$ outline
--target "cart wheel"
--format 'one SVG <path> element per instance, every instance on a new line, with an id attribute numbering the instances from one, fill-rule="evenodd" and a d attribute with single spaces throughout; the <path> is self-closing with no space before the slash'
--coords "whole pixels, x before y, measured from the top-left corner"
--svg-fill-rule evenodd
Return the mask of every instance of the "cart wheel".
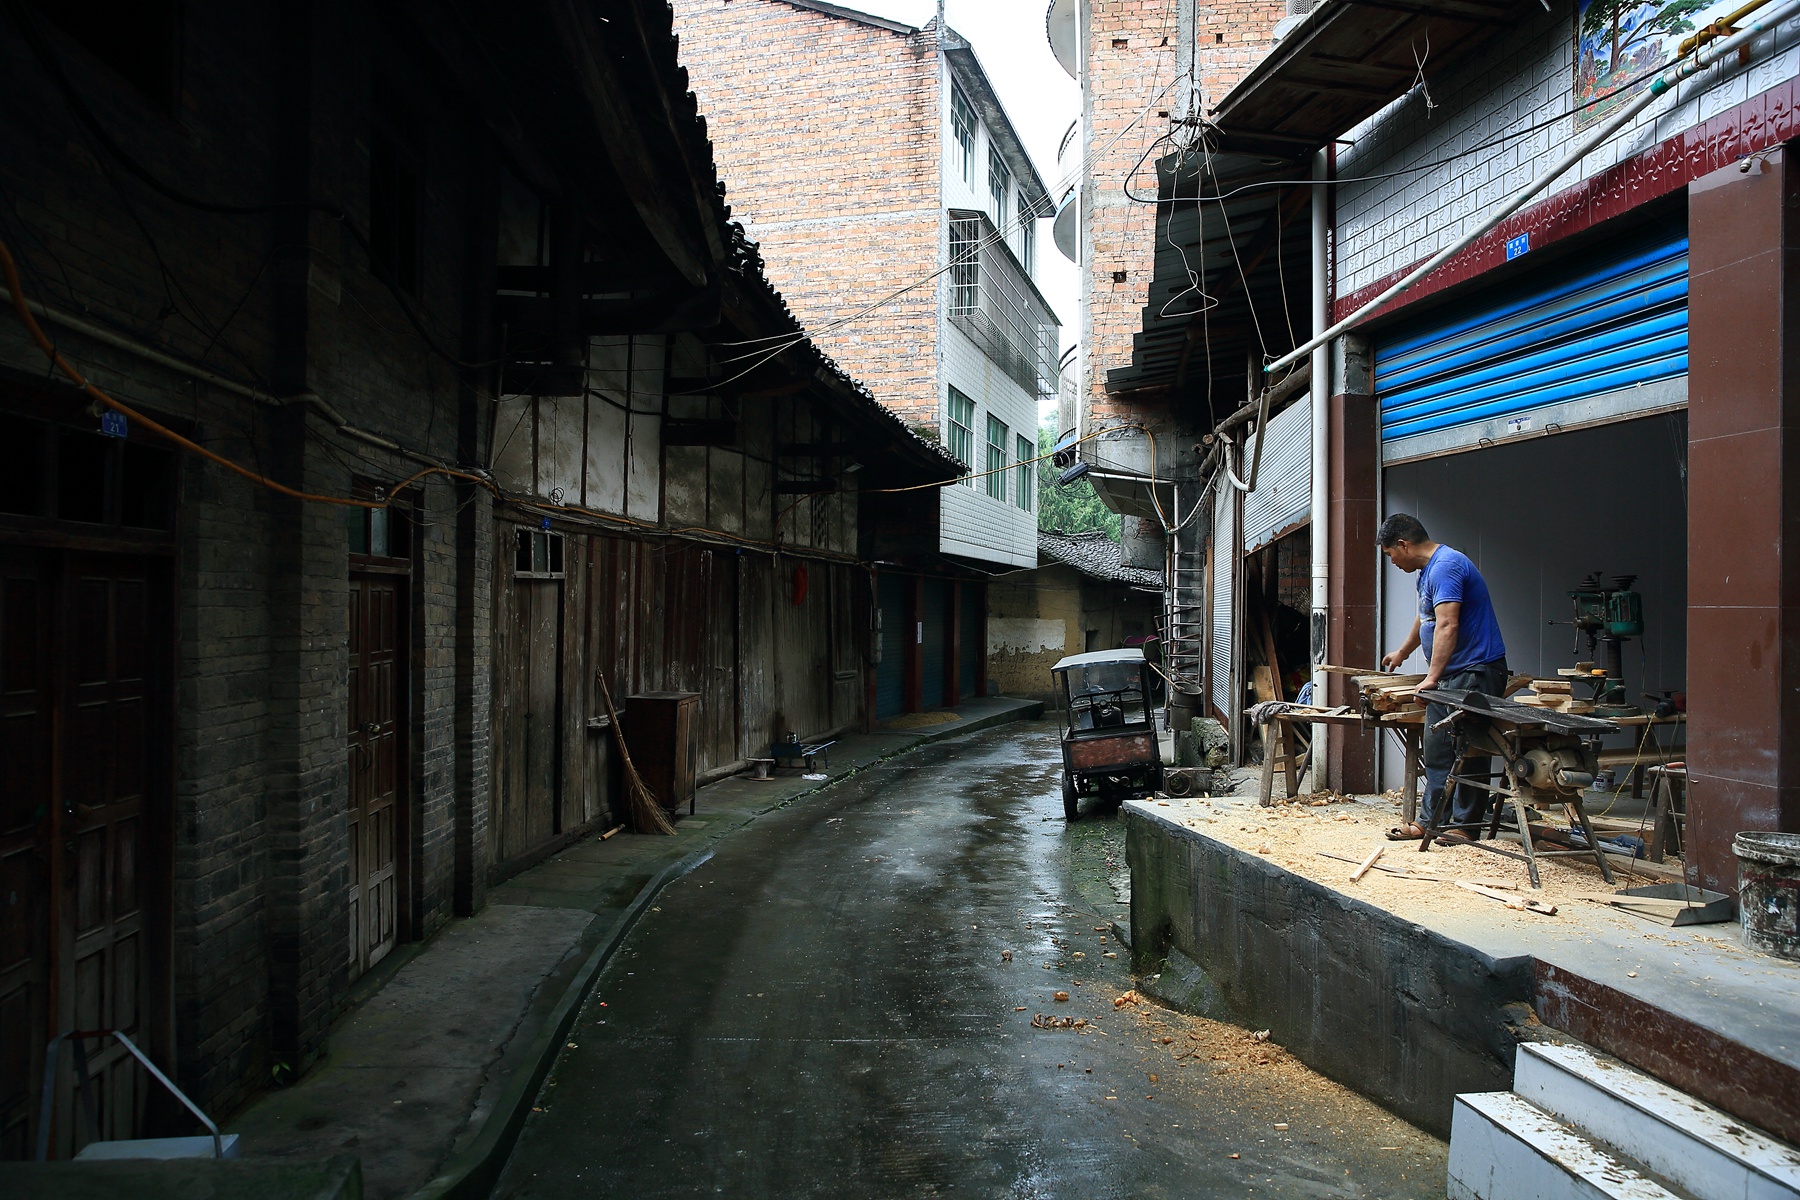
<path id="1" fill-rule="evenodd" d="M 1065 778 L 1062 785 L 1063 803 L 1066 821 L 1072 822 L 1078 819 L 1078 795 L 1072 783 Z"/>

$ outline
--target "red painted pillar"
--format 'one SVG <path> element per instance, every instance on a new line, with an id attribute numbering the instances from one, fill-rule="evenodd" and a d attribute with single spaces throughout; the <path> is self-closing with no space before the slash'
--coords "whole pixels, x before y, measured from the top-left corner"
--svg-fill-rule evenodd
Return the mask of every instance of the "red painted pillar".
<path id="1" fill-rule="evenodd" d="M 1330 573 L 1327 661 L 1340 665 L 1375 667 L 1379 657 L 1377 532 L 1381 518 L 1378 507 L 1380 444 L 1378 410 L 1372 392 L 1372 365 L 1367 341 L 1353 334 L 1334 345 L 1334 393 L 1329 403 L 1328 451 L 1330 468 L 1329 553 Z M 1376 785 L 1376 734 L 1338 727 L 1327 742 L 1325 785 L 1332 789 L 1350 794 L 1374 792 Z M 1356 706 L 1350 678 L 1332 674 L 1327 677 L 1327 704 Z"/>
<path id="2" fill-rule="evenodd" d="M 906 694 L 905 709 L 909 712 L 917 712 L 922 710 L 922 627 L 924 608 L 924 581 L 922 577 L 914 577 L 908 590 L 907 619 L 905 632 L 906 674 L 905 678 Z"/>
<path id="3" fill-rule="evenodd" d="M 1795 169 L 1783 150 L 1748 171 L 1734 165 L 1690 184 L 1688 554 L 1688 880 L 1719 891 L 1736 891 L 1734 836 L 1746 830 L 1800 831 L 1800 552 L 1790 561 L 1784 549 L 1800 545 L 1800 331 L 1792 324 L 1800 306 L 1800 208 Z"/>
<path id="4" fill-rule="evenodd" d="M 946 706 L 954 706 L 961 701 L 965 681 L 961 679 L 961 656 L 960 651 L 964 635 L 963 624 L 963 590 L 973 585 L 966 581 L 958 580 L 952 582 L 948 592 L 950 611 L 947 615 L 948 621 L 945 702 Z"/>

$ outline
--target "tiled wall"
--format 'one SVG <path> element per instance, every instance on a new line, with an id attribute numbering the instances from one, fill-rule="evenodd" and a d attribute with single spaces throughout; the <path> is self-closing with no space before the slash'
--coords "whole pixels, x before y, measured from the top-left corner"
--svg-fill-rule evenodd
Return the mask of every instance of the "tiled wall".
<path id="1" fill-rule="evenodd" d="M 1355 144 L 1339 148 L 1336 172 L 1343 181 L 1337 188 L 1337 296 L 1343 297 L 1423 260 L 1474 227 L 1497 205 L 1530 181 L 1588 133 L 1574 130 L 1574 18 L 1571 0 L 1561 0 L 1549 14 L 1538 10 L 1491 52 L 1463 64 L 1427 89 L 1417 88 L 1345 136 Z M 1544 194 L 1550 196 L 1653 148 L 1688 128 L 1800 74 L 1800 19 L 1752 42 L 1748 67 L 1733 56 L 1687 81 L 1639 115 L 1624 131 L 1589 155 Z"/>
<path id="2" fill-rule="evenodd" d="M 941 551 L 1017 566 L 1037 565 L 1036 512 L 1020 508 L 1016 502 L 1016 470 L 1007 470 L 1004 499 L 988 495 L 985 477 L 941 489 L 940 546 Z M 1014 439 L 1021 435 L 1036 444 L 1037 403 L 959 330 L 945 323 L 941 345 L 946 402 L 949 386 L 954 386 L 974 401 L 973 473 L 986 471 L 986 420 L 990 412 L 1008 426 L 1007 463 L 1017 463 Z"/>

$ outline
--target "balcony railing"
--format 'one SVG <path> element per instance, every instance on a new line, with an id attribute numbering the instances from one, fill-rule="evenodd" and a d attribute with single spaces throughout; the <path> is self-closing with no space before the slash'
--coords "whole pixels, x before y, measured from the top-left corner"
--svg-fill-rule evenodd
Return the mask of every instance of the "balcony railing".
<path id="1" fill-rule="evenodd" d="M 1055 396 L 1058 385 L 1059 324 L 985 213 L 951 209 L 950 322 L 971 338 L 1005 373 L 1029 393 L 1038 397 Z"/>

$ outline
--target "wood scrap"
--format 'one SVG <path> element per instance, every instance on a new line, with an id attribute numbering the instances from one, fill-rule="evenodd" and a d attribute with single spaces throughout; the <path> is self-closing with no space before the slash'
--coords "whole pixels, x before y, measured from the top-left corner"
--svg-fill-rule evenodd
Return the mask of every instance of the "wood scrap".
<path id="1" fill-rule="evenodd" d="M 1375 864 L 1382 855 L 1385 849 L 1385 845 L 1377 845 L 1373 851 L 1357 868 L 1350 877 L 1350 882 L 1358 882 Z"/>
<path id="2" fill-rule="evenodd" d="M 1529 911 L 1542 915 L 1555 916 L 1558 908 L 1554 905 L 1509 893 L 1501 890 L 1459 879 L 1455 882 L 1457 887 L 1499 902 L 1511 909 L 1519 911 Z"/>

